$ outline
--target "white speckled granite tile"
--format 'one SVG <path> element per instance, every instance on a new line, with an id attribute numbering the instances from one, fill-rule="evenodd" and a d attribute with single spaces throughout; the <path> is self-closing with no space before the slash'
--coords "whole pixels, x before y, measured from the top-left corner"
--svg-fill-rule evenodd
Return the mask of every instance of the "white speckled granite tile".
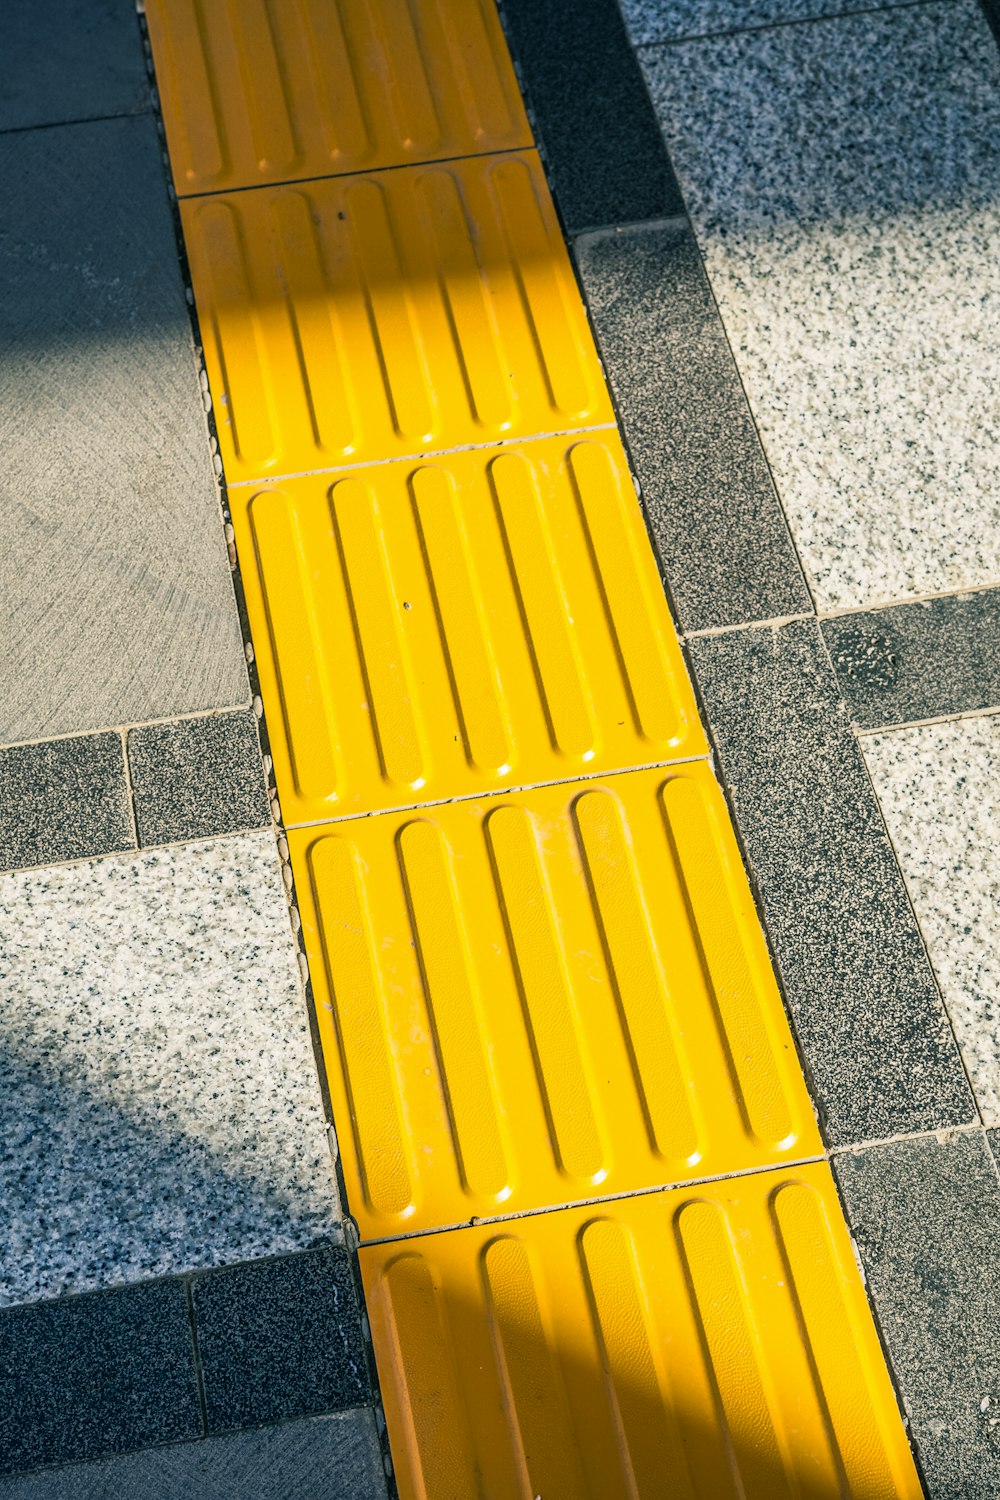
<path id="1" fill-rule="evenodd" d="M 131 856 L 3 876 L 0 886 L 0 1304 L 15 1303 L 296 1249 L 337 1239 L 341 1231 L 333 1166 L 273 835 L 268 831 Z"/>
<path id="2" fill-rule="evenodd" d="M 777 23 L 814 19 L 865 9 L 865 0 L 621 0 L 621 6 L 630 35 L 636 45 L 750 29 Z M 912 0 L 877 0 L 882 7 L 912 3 Z"/>
<path id="3" fill-rule="evenodd" d="M 984 716 L 863 736 L 860 741 L 979 1105 L 986 1124 L 1000 1124 L 1000 770 L 1000 716 Z"/>
<path id="4" fill-rule="evenodd" d="M 936 2 L 643 50 L 644 66 L 716 296 L 785 509 L 820 609 L 836 610 L 991 583 L 1000 577 L 1000 416 L 995 375 L 1000 349 L 1000 55 L 976 0 Z"/>

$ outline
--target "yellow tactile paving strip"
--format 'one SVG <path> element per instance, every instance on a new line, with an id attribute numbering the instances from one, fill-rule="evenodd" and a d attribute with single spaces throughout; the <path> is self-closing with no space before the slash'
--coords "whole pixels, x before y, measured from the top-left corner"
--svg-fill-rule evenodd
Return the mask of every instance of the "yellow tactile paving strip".
<path id="1" fill-rule="evenodd" d="M 648 770 L 295 832 L 289 836 L 308 949 L 323 960 L 312 971 L 335 1117 L 350 1123 L 339 1139 L 349 1197 L 363 1240 L 820 1154 L 822 1148 L 721 793 L 704 761 L 668 770 Z"/>
<path id="2" fill-rule="evenodd" d="M 151 34 L 283 809 L 347 1187 L 362 1238 L 361 1263 L 402 1500 L 661 1499 L 913 1500 L 921 1492 L 833 1184 L 822 1149 L 724 802 L 715 781 L 575 281 L 490 0 L 147 0 Z"/>
<path id="3" fill-rule="evenodd" d="M 531 146 L 531 134 L 493 0 L 160 0 L 146 0 L 146 14 L 156 60 L 157 81 L 177 194 L 200 194 Z"/>
<path id="4" fill-rule="evenodd" d="M 609 423 L 614 414 L 537 153 L 520 152 L 182 201 L 181 211 L 226 477 L 233 483 Z"/>
<path id="5" fill-rule="evenodd" d="M 262 688 L 269 704 L 281 705 L 268 724 L 286 825 L 485 792 L 706 753 L 705 741 L 622 447 L 613 431 L 488 449 L 235 490 L 230 498 Z"/>
<path id="6" fill-rule="evenodd" d="M 915 1500 L 921 1493 L 829 1170 L 819 1164 L 364 1248 L 361 1264 L 402 1500 L 514 1500 L 633 1500 L 637 1496 L 679 1500 Z"/>

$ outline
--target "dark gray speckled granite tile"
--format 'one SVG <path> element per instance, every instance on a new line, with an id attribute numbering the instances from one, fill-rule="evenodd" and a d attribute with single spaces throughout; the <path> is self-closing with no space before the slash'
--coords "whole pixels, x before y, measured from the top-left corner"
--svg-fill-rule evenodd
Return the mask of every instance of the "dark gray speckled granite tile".
<path id="1" fill-rule="evenodd" d="M 504 0 L 502 12 L 535 118 L 561 212 L 570 231 L 672 215 L 683 211 L 683 204 L 645 85 L 615 0 Z"/>
<path id="2" fill-rule="evenodd" d="M 1000 705 L 1000 588 L 823 620 L 821 628 L 854 723 L 868 729 L 969 712 Z"/>
<path id="3" fill-rule="evenodd" d="M 210 1432 L 232 1429 L 359 1405 L 370 1399 L 365 1348 L 347 1251 L 334 1248 L 246 1264 L 202 1275 L 193 1281 L 193 1301 Z"/>
<path id="4" fill-rule="evenodd" d="M 996 1500 L 1000 1495 L 1000 1183 L 981 1131 L 894 1142 L 834 1157 L 834 1168 L 884 1340 L 899 1387 L 932 1500 Z"/>
<path id="5" fill-rule="evenodd" d="M 577 260 L 603 358 L 624 427 L 652 534 L 683 630 L 698 630 L 810 612 L 812 604 L 693 237 L 686 224 L 649 226 L 582 237 L 576 244 Z"/>
<path id="6" fill-rule="evenodd" d="M 172 1279 L 0 1311 L 0 1472 L 5 1473 L 130 1450 L 202 1435 L 202 1426 L 187 1302 L 183 1283 Z"/>
<path id="7" fill-rule="evenodd" d="M 139 728 L 129 732 L 127 746 L 140 843 L 144 846 L 215 836 L 271 825 L 271 819 L 254 714 L 249 710 Z"/>
<path id="8" fill-rule="evenodd" d="M 115 732 L 0 749 L 0 869 L 13 869 L 85 859 L 132 848 L 135 843 L 128 803 L 122 742 Z"/>
<path id="9" fill-rule="evenodd" d="M 766 923 L 829 1142 L 846 1144 L 967 1122 L 976 1118 L 969 1087 L 861 754 L 853 735 L 817 625 L 812 621 L 699 638 L 688 644 L 718 750 L 723 776 L 761 898 Z"/>

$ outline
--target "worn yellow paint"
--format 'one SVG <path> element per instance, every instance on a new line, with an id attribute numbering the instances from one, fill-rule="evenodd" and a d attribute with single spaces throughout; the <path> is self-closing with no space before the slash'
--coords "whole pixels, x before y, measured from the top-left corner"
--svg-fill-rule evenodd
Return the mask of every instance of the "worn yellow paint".
<path id="1" fill-rule="evenodd" d="M 531 146 L 531 135 L 493 0 L 204 0 L 146 0 L 146 13 L 175 184 L 179 196 L 222 191 Z"/>
<path id="2" fill-rule="evenodd" d="M 559 438 L 232 491 L 231 506 L 284 820 L 289 825 L 704 754 L 705 741 L 621 444 L 613 431 L 569 440 Z"/>
<path id="3" fill-rule="evenodd" d="M 289 837 L 349 1200 L 364 1240 L 816 1155 L 822 1149 L 722 796 L 707 764 L 702 761 L 293 831 Z"/>
<path id="4" fill-rule="evenodd" d="M 828 1168 L 817 1164 L 362 1248 L 361 1265 L 401 1500 L 662 1500 L 916 1500 L 922 1494 Z"/>
<path id="5" fill-rule="evenodd" d="M 537 154 L 520 152 L 182 201 L 181 211 L 224 465 L 230 483 L 296 473 L 612 422 L 613 414 L 583 308 Z"/>

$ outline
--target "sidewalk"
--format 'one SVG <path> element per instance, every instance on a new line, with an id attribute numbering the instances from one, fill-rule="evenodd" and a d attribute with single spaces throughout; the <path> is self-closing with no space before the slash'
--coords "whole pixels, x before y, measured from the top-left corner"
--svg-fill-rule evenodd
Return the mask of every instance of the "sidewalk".
<path id="1" fill-rule="evenodd" d="M 147 14 L 62 0 L 44 38 L 25 10 L 0 68 L 3 460 L 9 473 L 0 561 L 8 628 L 0 681 L 0 1204 L 0 1496 L 509 1496 L 714 1495 L 997 1496 L 998 1072 L 1000 569 L 996 368 L 1000 56 L 976 0 L 853 6 L 830 0 L 636 0 L 504 0 L 501 27 L 489 2 L 222 10 L 150 0 Z"/>

